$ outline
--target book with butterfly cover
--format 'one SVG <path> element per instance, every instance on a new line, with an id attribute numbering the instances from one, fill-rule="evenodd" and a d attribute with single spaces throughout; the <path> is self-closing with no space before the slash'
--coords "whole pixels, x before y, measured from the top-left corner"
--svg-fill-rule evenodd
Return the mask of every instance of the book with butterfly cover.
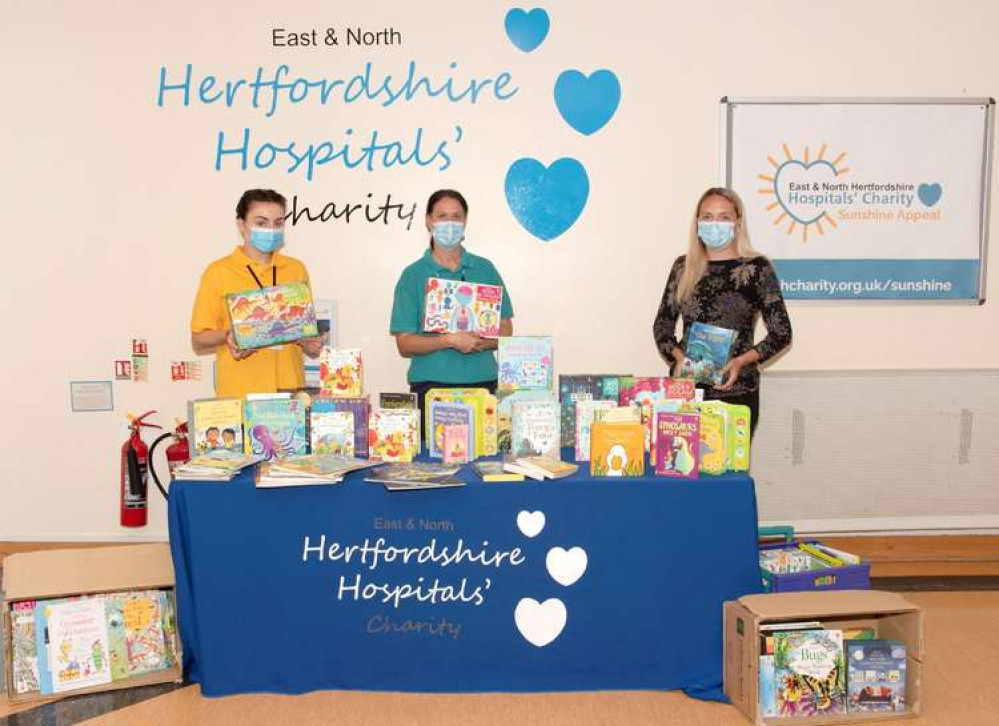
<path id="1" fill-rule="evenodd" d="M 499 338 L 503 293 L 502 286 L 431 277 L 426 281 L 423 331 L 440 333 L 461 332 L 473 332 L 485 338 Z"/>
<path id="2" fill-rule="evenodd" d="M 622 377 L 615 374 L 561 374 L 559 378 L 558 395 L 561 406 L 561 446 L 575 446 L 576 402 L 583 400 L 610 400 L 616 403 L 619 399 L 620 381 Z"/>
<path id="3" fill-rule="evenodd" d="M 698 382 L 716 385 L 724 382 L 721 371 L 730 358 L 736 335 L 734 330 L 694 321 L 687 330 L 687 340 L 684 354 L 685 358 L 680 371 L 680 377 L 693 379 Z"/>
<path id="4" fill-rule="evenodd" d="M 553 336 L 503 336 L 498 339 L 497 360 L 498 364 L 498 390 L 503 391 L 528 390 L 551 390 L 553 386 Z"/>
<path id="5" fill-rule="evenodd" d="M 262 456 L 267 459 L 308 453 L 308 447 L 306 406 L 299 400 L 287 398 L 277 399 L 247 400 L 244 404 L 245 442 L 245 453 Z"/>
<path id="6" fill-rule="evenodd" d="M 233 293 L 226 296 L 226 305 L 231 319 L 233 336 L 239 349 L 257 349 L 317 336 L 319 332 L 311 292 L 306 282 L 296 282 Z"/>
<path id="7" fill-rule="evenodd" d="M 363 395 L 363 369 L 361 349 L 333 349 L 323 346 L 320 356 L 320 374 L 322 395 L 334 397 L 355 398 Z"/>
<path id="8" fill-rule="evenodd" d="M 846 673 L 843 647 L 842 630 L 799 630 L 774 633 L 774 672 L 777 695 L 776 704 L 779 717 L 810 717 L 836 715 L 846 713 Z"/>
<path id="9" fill-rule="evenodd" d="M 369 454 L 369 425 L 370 403 L 367 396 L 351 398 L 342 398 L 322 396 L 312 398 L 311 413 L 313 415 L 336 411 L 349 412 L 353 415 L 354 429 L 354 456 L 366 458 Z"/>

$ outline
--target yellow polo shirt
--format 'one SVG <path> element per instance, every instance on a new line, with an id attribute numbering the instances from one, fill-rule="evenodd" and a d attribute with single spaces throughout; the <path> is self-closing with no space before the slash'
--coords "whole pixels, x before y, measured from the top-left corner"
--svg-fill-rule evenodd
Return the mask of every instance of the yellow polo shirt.
<path id="1" fill-rule="evenodd" d="M 232 324 L 224 301 L 227 294 L 259 288 L 251 272 L 251 268 L 263 286 L 271 286 L 276 272 L 277 284 L 296 282 L 309 282 L 308 272 L 300 261 L 277 252 L 272 254 L 271 264 L 263 265 L 253 261 L 237 246 L 230 255 L 212 262 L 203 273 L 194 304 L 191 322 L 191 332 L 227 330 Z M 227 345 L 223 343 L 216 349 L 216 395 L 220 397 L 241 397 L 250 392 L 274 392 L 278 390 L 304 387 L 304 369 L 303 352 L 297 344 L 292 343 L 273 348 L 260 349 L 240 362 L 232 357 Z"/>

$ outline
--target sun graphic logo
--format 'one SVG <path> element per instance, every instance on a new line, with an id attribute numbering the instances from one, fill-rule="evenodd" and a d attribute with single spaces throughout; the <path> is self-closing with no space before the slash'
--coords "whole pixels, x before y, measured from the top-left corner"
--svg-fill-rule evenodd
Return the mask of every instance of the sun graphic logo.
<path id="1" fill-rule="evenodd" d="M 829 229 L 836 229 L 838 225 L 832 213 L 839 207 L 849 205 L 849 185 L 840 178 L 851 170 L 845 165 L 846 151 L 829 160 L 828 144 L 822 144 L 816 156 L 812 159 L 810 147 L 805 145 L 803 155 L 796 159 L 786 143 L 782 144 L 783 160 L 777 155 L 768 155 L 767 160 L 772 170 L 757 176 L 766 186 L 757 190 L 759 194 L 768 197 L 766 211 L 773 213 L 773 226 L 786 225 L 786 234 L 793 235 L 800 229 L 802 241 L 807 243 L 812 227 L 822 236 Z"/>

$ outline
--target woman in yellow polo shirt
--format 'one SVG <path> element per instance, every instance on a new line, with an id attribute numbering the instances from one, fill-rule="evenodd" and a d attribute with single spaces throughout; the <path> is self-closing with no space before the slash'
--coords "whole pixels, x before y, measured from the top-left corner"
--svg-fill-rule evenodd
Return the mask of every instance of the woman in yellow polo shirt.
<path id="1" fill-rule="evenodd" d="M 196 354 L 216 354 L 216 394 L 220 397 L 241 397 L 250 392 L 271 392 L 304 387 L 304 369 L 303 352 L 313 359 L 320 354 L 323 338 L 310 338 L 293 343 L 256 350 L 240 350 L 235 346 L 224 298 L 230 293 L 294 282 L 309 282 L 307 270 L 301 262 L 278 251 L 283 244 L 286 209 L 286 198 L 272 189 L 252 189 L 243 193 L 236 207 L 236 224 L 243 243 L 226 256 L 211 263 L 203 273 L 195 301 L 191 322 L 192 345 Z"/>

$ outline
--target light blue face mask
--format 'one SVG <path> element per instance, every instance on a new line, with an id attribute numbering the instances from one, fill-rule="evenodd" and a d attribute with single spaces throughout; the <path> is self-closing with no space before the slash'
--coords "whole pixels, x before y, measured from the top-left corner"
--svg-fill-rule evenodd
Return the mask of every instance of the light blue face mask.
<path id="1" fill-rule="evenodd" d="M 250 242 L 252 246 L 262 253 L 271 253 L 280 247 L 284 241 L 284 229 L 276 229 L 253 227 L 250 231 Z"/>
<path id="2" fill-rule="evenodd" d="M 443 221 L 432 224 L 432 235 L 436 243 L 442 248 L 448 250 L 452 249 L 459 245 L 464 238 L 465 234 L 465 226 L 463 222 L 457 221 Z"/>
<path id="3" fill-rule="evenodd" d="M 718 250 L 727 246 L 735 237 L 735 224 L 732 222 L 716 221 L 699 221 L 697 228 L 698 236 L 701 240 L 709 249 Z"/>

